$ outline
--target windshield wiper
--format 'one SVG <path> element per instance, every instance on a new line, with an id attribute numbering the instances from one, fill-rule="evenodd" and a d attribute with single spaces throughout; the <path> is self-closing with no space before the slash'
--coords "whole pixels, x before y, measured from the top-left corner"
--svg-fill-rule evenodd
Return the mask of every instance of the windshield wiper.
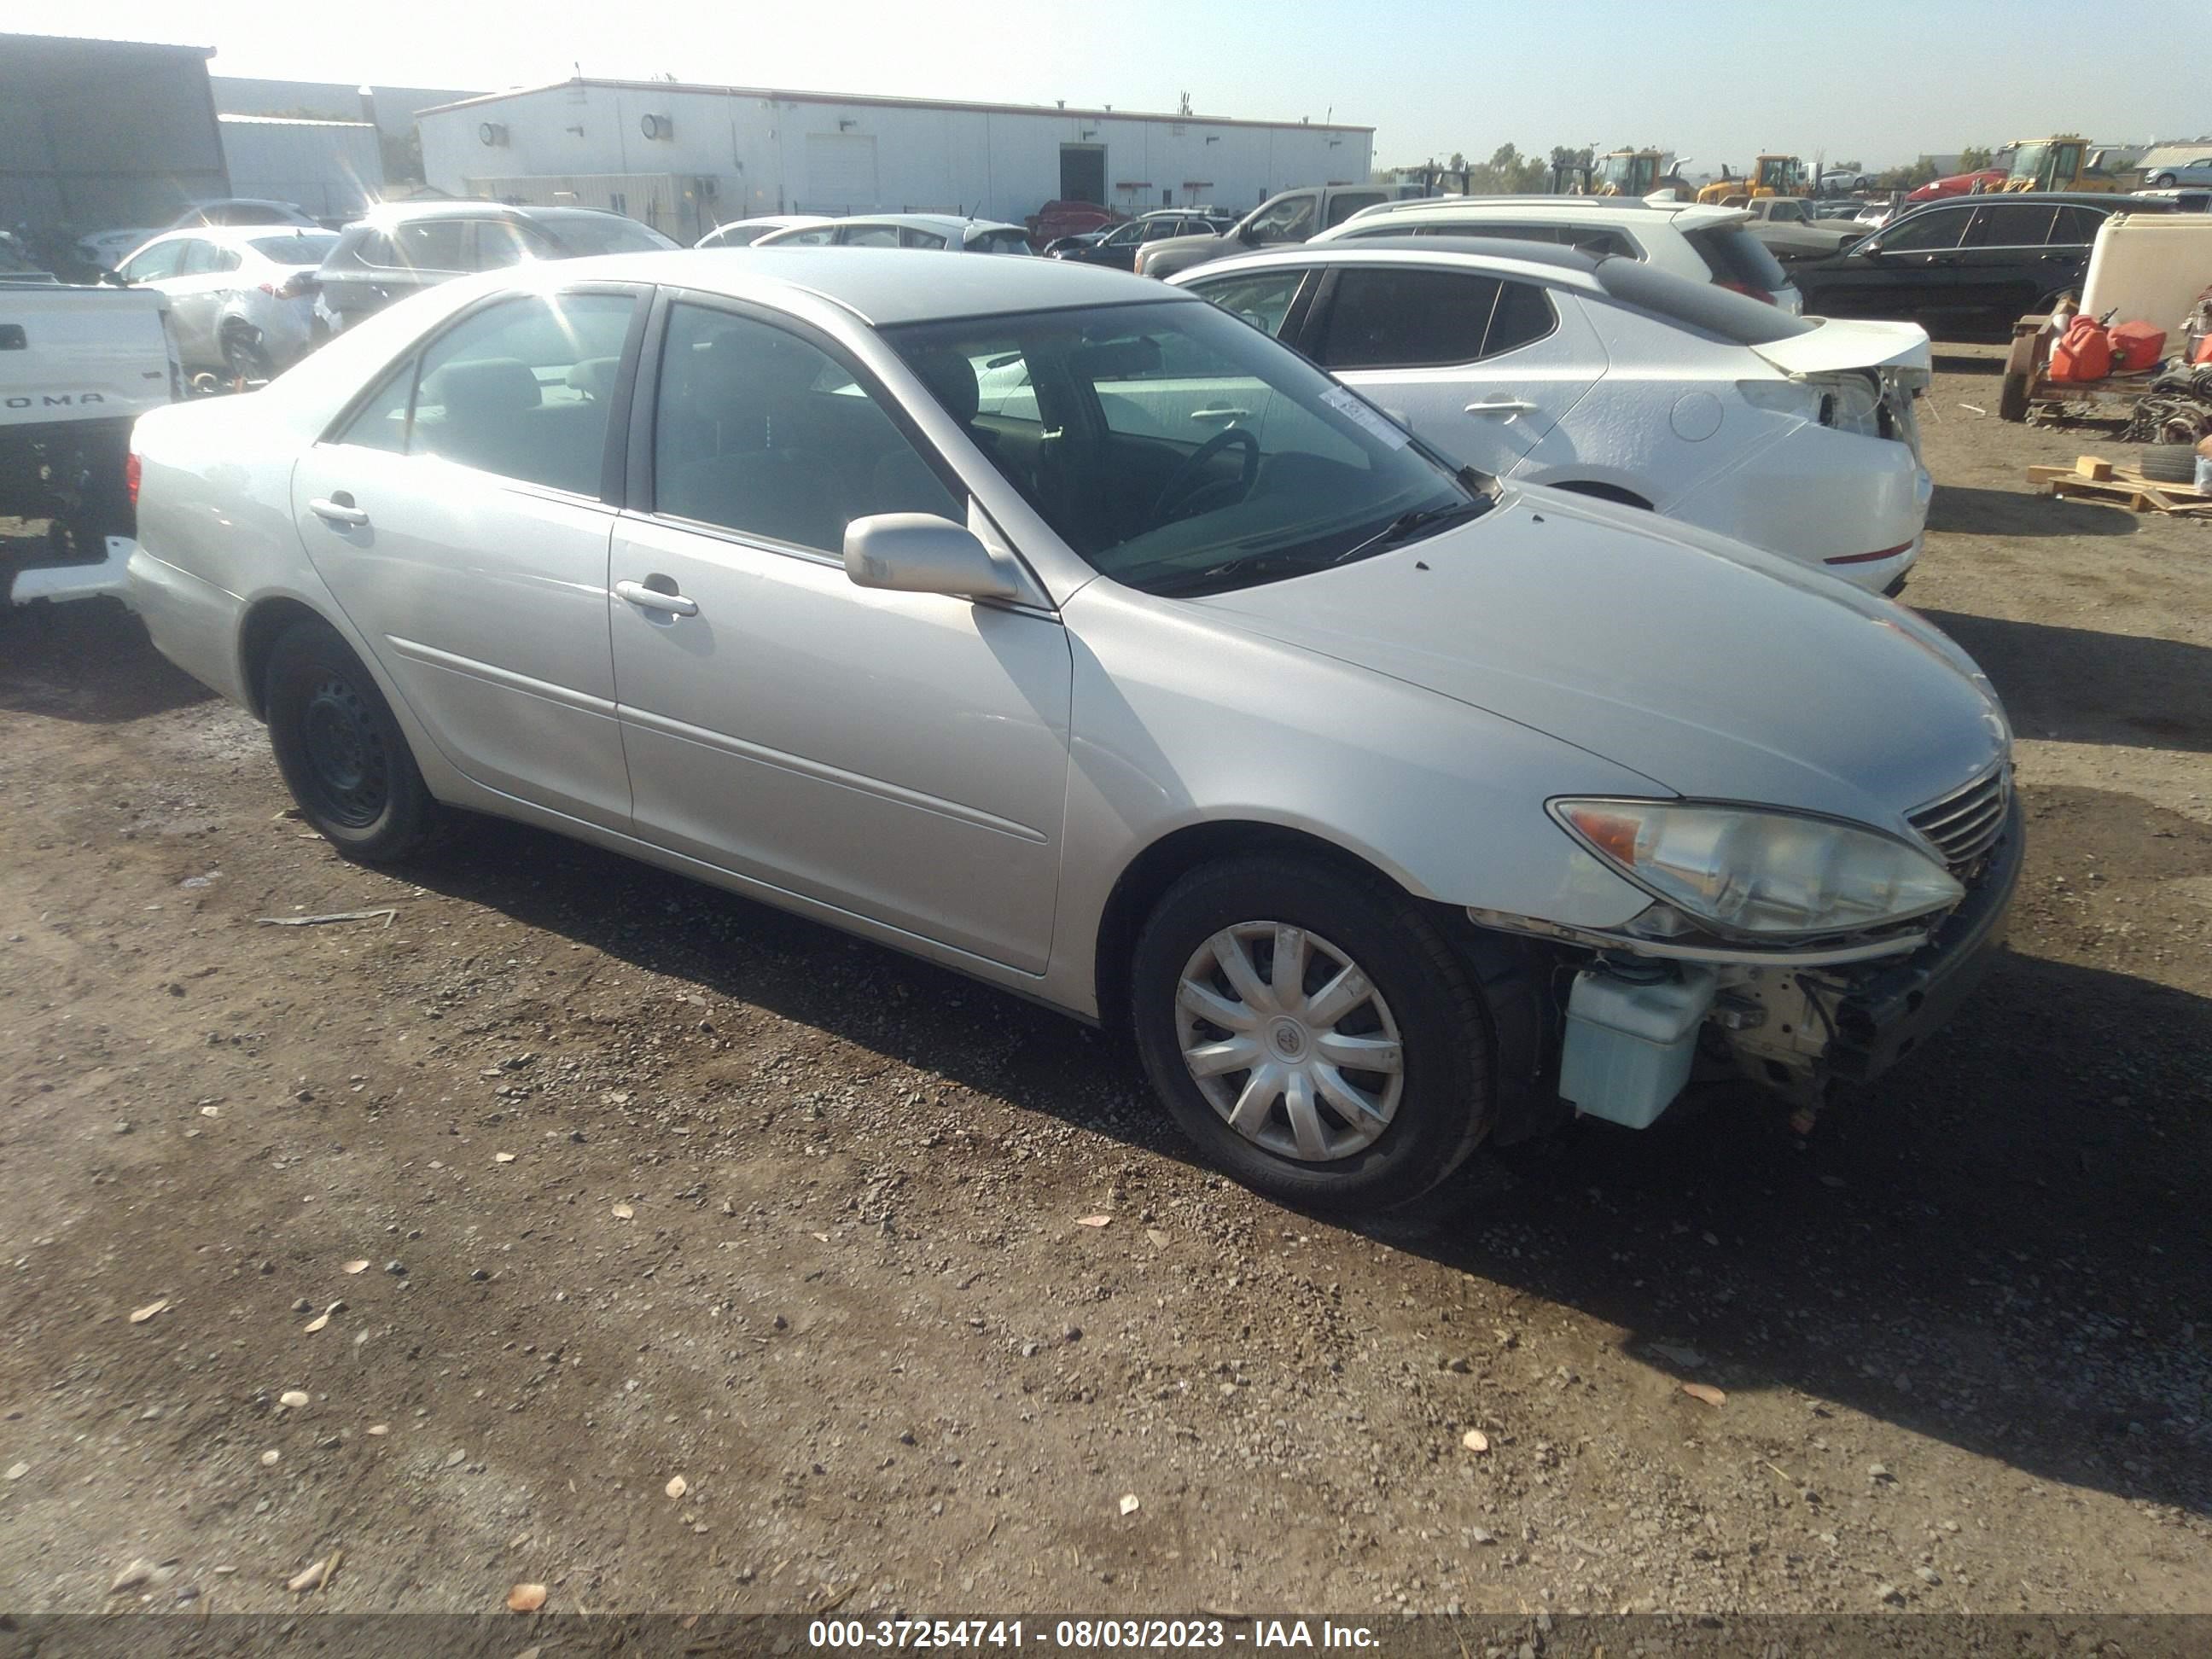
<path id="1" fill-rule="evenodd" d="M 1340 565 L 1358 557 L 1376 554 L 1443 527 L 1446 524 L 1480 515 L 1493 504 L 1488 497 L 1482 497 L 1443 507 L 1415 510 L 1402 514 L 1374 536 L 1325 561 L 1327 565 Z"/>

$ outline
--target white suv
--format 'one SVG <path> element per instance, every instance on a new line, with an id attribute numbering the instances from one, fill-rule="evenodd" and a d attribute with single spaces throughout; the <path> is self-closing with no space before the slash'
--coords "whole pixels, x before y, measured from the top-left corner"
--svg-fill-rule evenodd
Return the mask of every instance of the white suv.
<path id="1" fill-rule="evenodd" d="M 1558 242 L 1588 253 L 1626 256 L 1687 279 L 1714 283 L 1777 306 L 1793 315 L 1802 313 L 1802 298 L 1777 261 L 1749 228 L 1753 216 L 1741 209 L 1591 197 L 1506 195 L 1431 198 L 1382 204 L 1363 211 L 1312 238 L 1316 244 L 1377 236 L 1414 234 L 1494 237 L 1521 242 Z"/>

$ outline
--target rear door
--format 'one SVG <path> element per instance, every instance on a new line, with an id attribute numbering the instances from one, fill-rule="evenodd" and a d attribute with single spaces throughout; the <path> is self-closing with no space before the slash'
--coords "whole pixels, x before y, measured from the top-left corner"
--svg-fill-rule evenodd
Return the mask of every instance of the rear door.
<path id="1" fill-rule="evenodd" d="M 1510 471 L 1603 376 L 1607 356 L 1578 307 L 1556 306 L 1541 285 L 1432 266 L 1359 265 L 1338 266 L 1328 272 L 1302 330 L 1299 343 L 1315 361 L 1352 386 L 1456 463 L 1501 476 Z"/>
<path id="2" fill-rule="evenodd" d="M 1954 301 L 1959 310 L 1988 312 L 2010 319 L 2029 311 L 2039 295 L 2067 284 L 2063 270 L 2047 276 L 2055 258 L 2049 240 L 2060 209 L 2048 201 L 2038 202 L 2031 195 L 2004 195 L 1984 198 L 1975 208 L 1959 250 Z"/>
<path id="3" fill-rule="evenodd" d="M 622 477 L 621 367 L 642 334 L 642 299 L 632 289 L 598 285 L 561 295 L 501 296 L 465 311 L 396 369 L 301 459 L 294 472 L 293 514 L 308 558 L 439 750 L 459 771 L 498 793 L 605 827 L 629 828 L 629 785 L 617 722 L 608 624 L 607 554 Z"/>

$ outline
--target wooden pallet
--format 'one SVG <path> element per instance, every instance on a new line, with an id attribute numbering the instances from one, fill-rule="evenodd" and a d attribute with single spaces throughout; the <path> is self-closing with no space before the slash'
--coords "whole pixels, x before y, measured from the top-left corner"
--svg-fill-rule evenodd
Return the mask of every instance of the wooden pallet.
<path id="1" fill-rule="evenodd" d="M 2090 457 L 2082 457 L 2073 468 L 2037 465 L 2027 469 L 2027 480 L 2053 496 L 2096 501 L 2126 507 L 2136 512 L 2154 512 L 2164 515 L 2212 518 L 2212 494 L 2187 484 L 2148 480 L 2132 468 L 2111 465 Z"/>

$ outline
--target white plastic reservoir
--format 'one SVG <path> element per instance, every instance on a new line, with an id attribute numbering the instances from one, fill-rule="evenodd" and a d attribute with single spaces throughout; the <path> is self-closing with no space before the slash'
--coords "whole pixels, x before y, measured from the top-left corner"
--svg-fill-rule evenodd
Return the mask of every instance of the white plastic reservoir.
<path id="1" fill-rule="evenodd" d="M 1717 980 L 1712 969 L 1693 964 L 1653 962 L 1620 965 L 1595 963 L 1578 972 L 1570 995 L 1559 1086 L 1560 1096 L 1589 1115 L 1638 1129 L 1650 1125 L 1677 1096 L 1688 1079 L 1699 1028 L 1712 1003 Z"/>

